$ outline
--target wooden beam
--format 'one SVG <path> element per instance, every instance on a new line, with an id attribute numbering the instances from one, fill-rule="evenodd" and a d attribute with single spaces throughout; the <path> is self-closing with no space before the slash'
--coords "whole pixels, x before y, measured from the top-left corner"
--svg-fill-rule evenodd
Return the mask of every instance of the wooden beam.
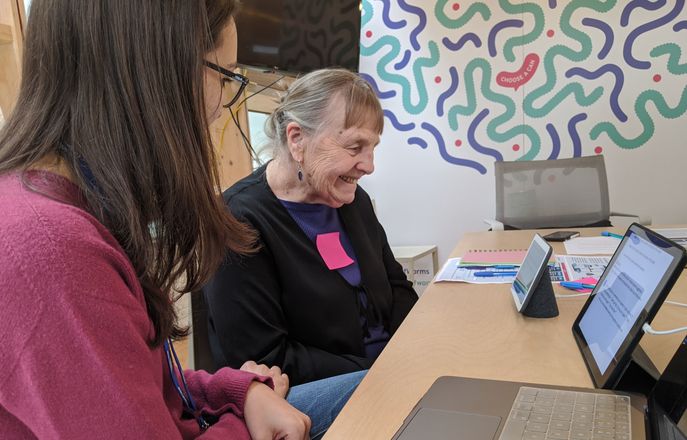
<path id="1" fill-rule="evenodd" d="M 2 24 L 0 24 L 0 44 L 8 44 L 12 43 L 14 39 L 13 36 L 12 28 L 8 25 Z"/>

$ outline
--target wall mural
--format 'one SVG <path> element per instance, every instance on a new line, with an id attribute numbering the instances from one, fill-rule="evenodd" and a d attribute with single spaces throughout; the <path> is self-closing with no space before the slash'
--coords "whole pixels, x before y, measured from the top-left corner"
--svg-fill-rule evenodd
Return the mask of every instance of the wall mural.
<path id="1" fill-rule="evenodd" d="M 388 127 L 404 133 L 409 148 L 420 148 L 452 164 L 486 174 L 488 165 L 493 161 L 551 159 L 599 154 L 611 149 L 627 150 L 650 146 L 655 132 L 654 118 L 679 118 L 687 112 L 687 57 L 682 53 L 687 47 L 687 13 L 684 0 L 605 0 L 540 1 L 517 4 L 511 1 L 405 0 L 363 0 L 361 31 L 361 75 L 371 83 L 383 105 Z"/>

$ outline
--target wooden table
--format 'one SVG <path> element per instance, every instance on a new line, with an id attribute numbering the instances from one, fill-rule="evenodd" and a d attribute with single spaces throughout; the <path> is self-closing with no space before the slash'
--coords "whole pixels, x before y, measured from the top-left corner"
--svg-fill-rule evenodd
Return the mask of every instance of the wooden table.
<path id="1" fill-rule="evenodd" d="M 559 317 L 549 319 L 527 318 L 517 312 L 508 285 L 479 285 L 459 283 L 431 283 L 344 408 L 326 435 L 325 439 L 390 439 L 407 415 L 437 377 L 447 375 L 571 386 L 592 387 L 592 381 L 571 332 L 572 325 L 587 297 L 558 299 Z M 459 257 L 469 249 L 527 248 L 531 240 L 533 231 L 508 231 L 504 232 L 483 232 L 466 234 L 450 256 Z M 685 335 L 679 334 L 670 336 L 644 336 L 641 344 L 659 370 L 663 370 Z M 652 324 L 655 330 L 687 325 L 687 309 L 665 303 Z M 668 299 L 687 303 L 687 275 L 683 274 L 671 293 Z M 603 229 L 583 230 L 583 235 L 598 236 Z M 563 243 L 554 243 L 554 253 L 565 254 Z M 555 286 L 556 293 L 569 293 L 571 291 Z M 619 229 L 609 229 L 622 234 Z"/>

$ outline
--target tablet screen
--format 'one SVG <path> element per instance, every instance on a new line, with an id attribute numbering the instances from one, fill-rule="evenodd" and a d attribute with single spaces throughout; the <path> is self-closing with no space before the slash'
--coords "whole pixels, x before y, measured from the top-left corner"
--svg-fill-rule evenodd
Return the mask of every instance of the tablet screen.
<path id="1" fill-rule="evenodd" d="M 604 373 L 642 311 L 644 309 L 673 260 L 670 254 L 631 231 L 618 252 L 618 256 L 599 286 L 596 294 L 580 322 L 580 327 L 600 371 Z"/>
<path id="2" fill-rule="evenodd" d="M 637 225 L 633 225 L 626 234 L 591 296 L 583 308 L 573 328 L 595 382 L 599 386 L 605 386 L 615 372 L 617 366 L 628 361 L 632 351 L 638 342 L 642 325 L 653 317 L 684 265 L 684 250 L 678 246 L 658 235 Z"/>
<path id="3" fill-rule="evenodd" d="M 527 305 L 531 293 L 541 277 L 543 270 L 547 270 L 548 266 L 548 261 L 552 252 L 551 246 L 538 235 L 535 235 L 531 243 L 524 260 L 518 271 L 515 279 L 512 285 L 511 290 L 516 303 L 517 310 L 520 311 Z"/>

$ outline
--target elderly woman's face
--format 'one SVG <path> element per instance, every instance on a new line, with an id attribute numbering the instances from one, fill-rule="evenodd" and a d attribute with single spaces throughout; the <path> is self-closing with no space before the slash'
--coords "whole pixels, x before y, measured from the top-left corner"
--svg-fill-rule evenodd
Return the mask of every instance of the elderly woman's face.
<path id="1" fill-rule="evenodd" d="M 314 199 L 331 207 L 337 208 L 354 200 L 358 179 L 374 171 L 374 149 L 379 142 L 379 135 L 375 129 L 374 123 L 344 128 L 345 123 L 344 104 L 342 98 L 334 96 L 328 106 L 328 116 L 319 132 L 305 137 L 306 145 L 303 160 L 303 168 L 310 191 Z M 375 118 L 366 118 L 370 120 Z"/>

